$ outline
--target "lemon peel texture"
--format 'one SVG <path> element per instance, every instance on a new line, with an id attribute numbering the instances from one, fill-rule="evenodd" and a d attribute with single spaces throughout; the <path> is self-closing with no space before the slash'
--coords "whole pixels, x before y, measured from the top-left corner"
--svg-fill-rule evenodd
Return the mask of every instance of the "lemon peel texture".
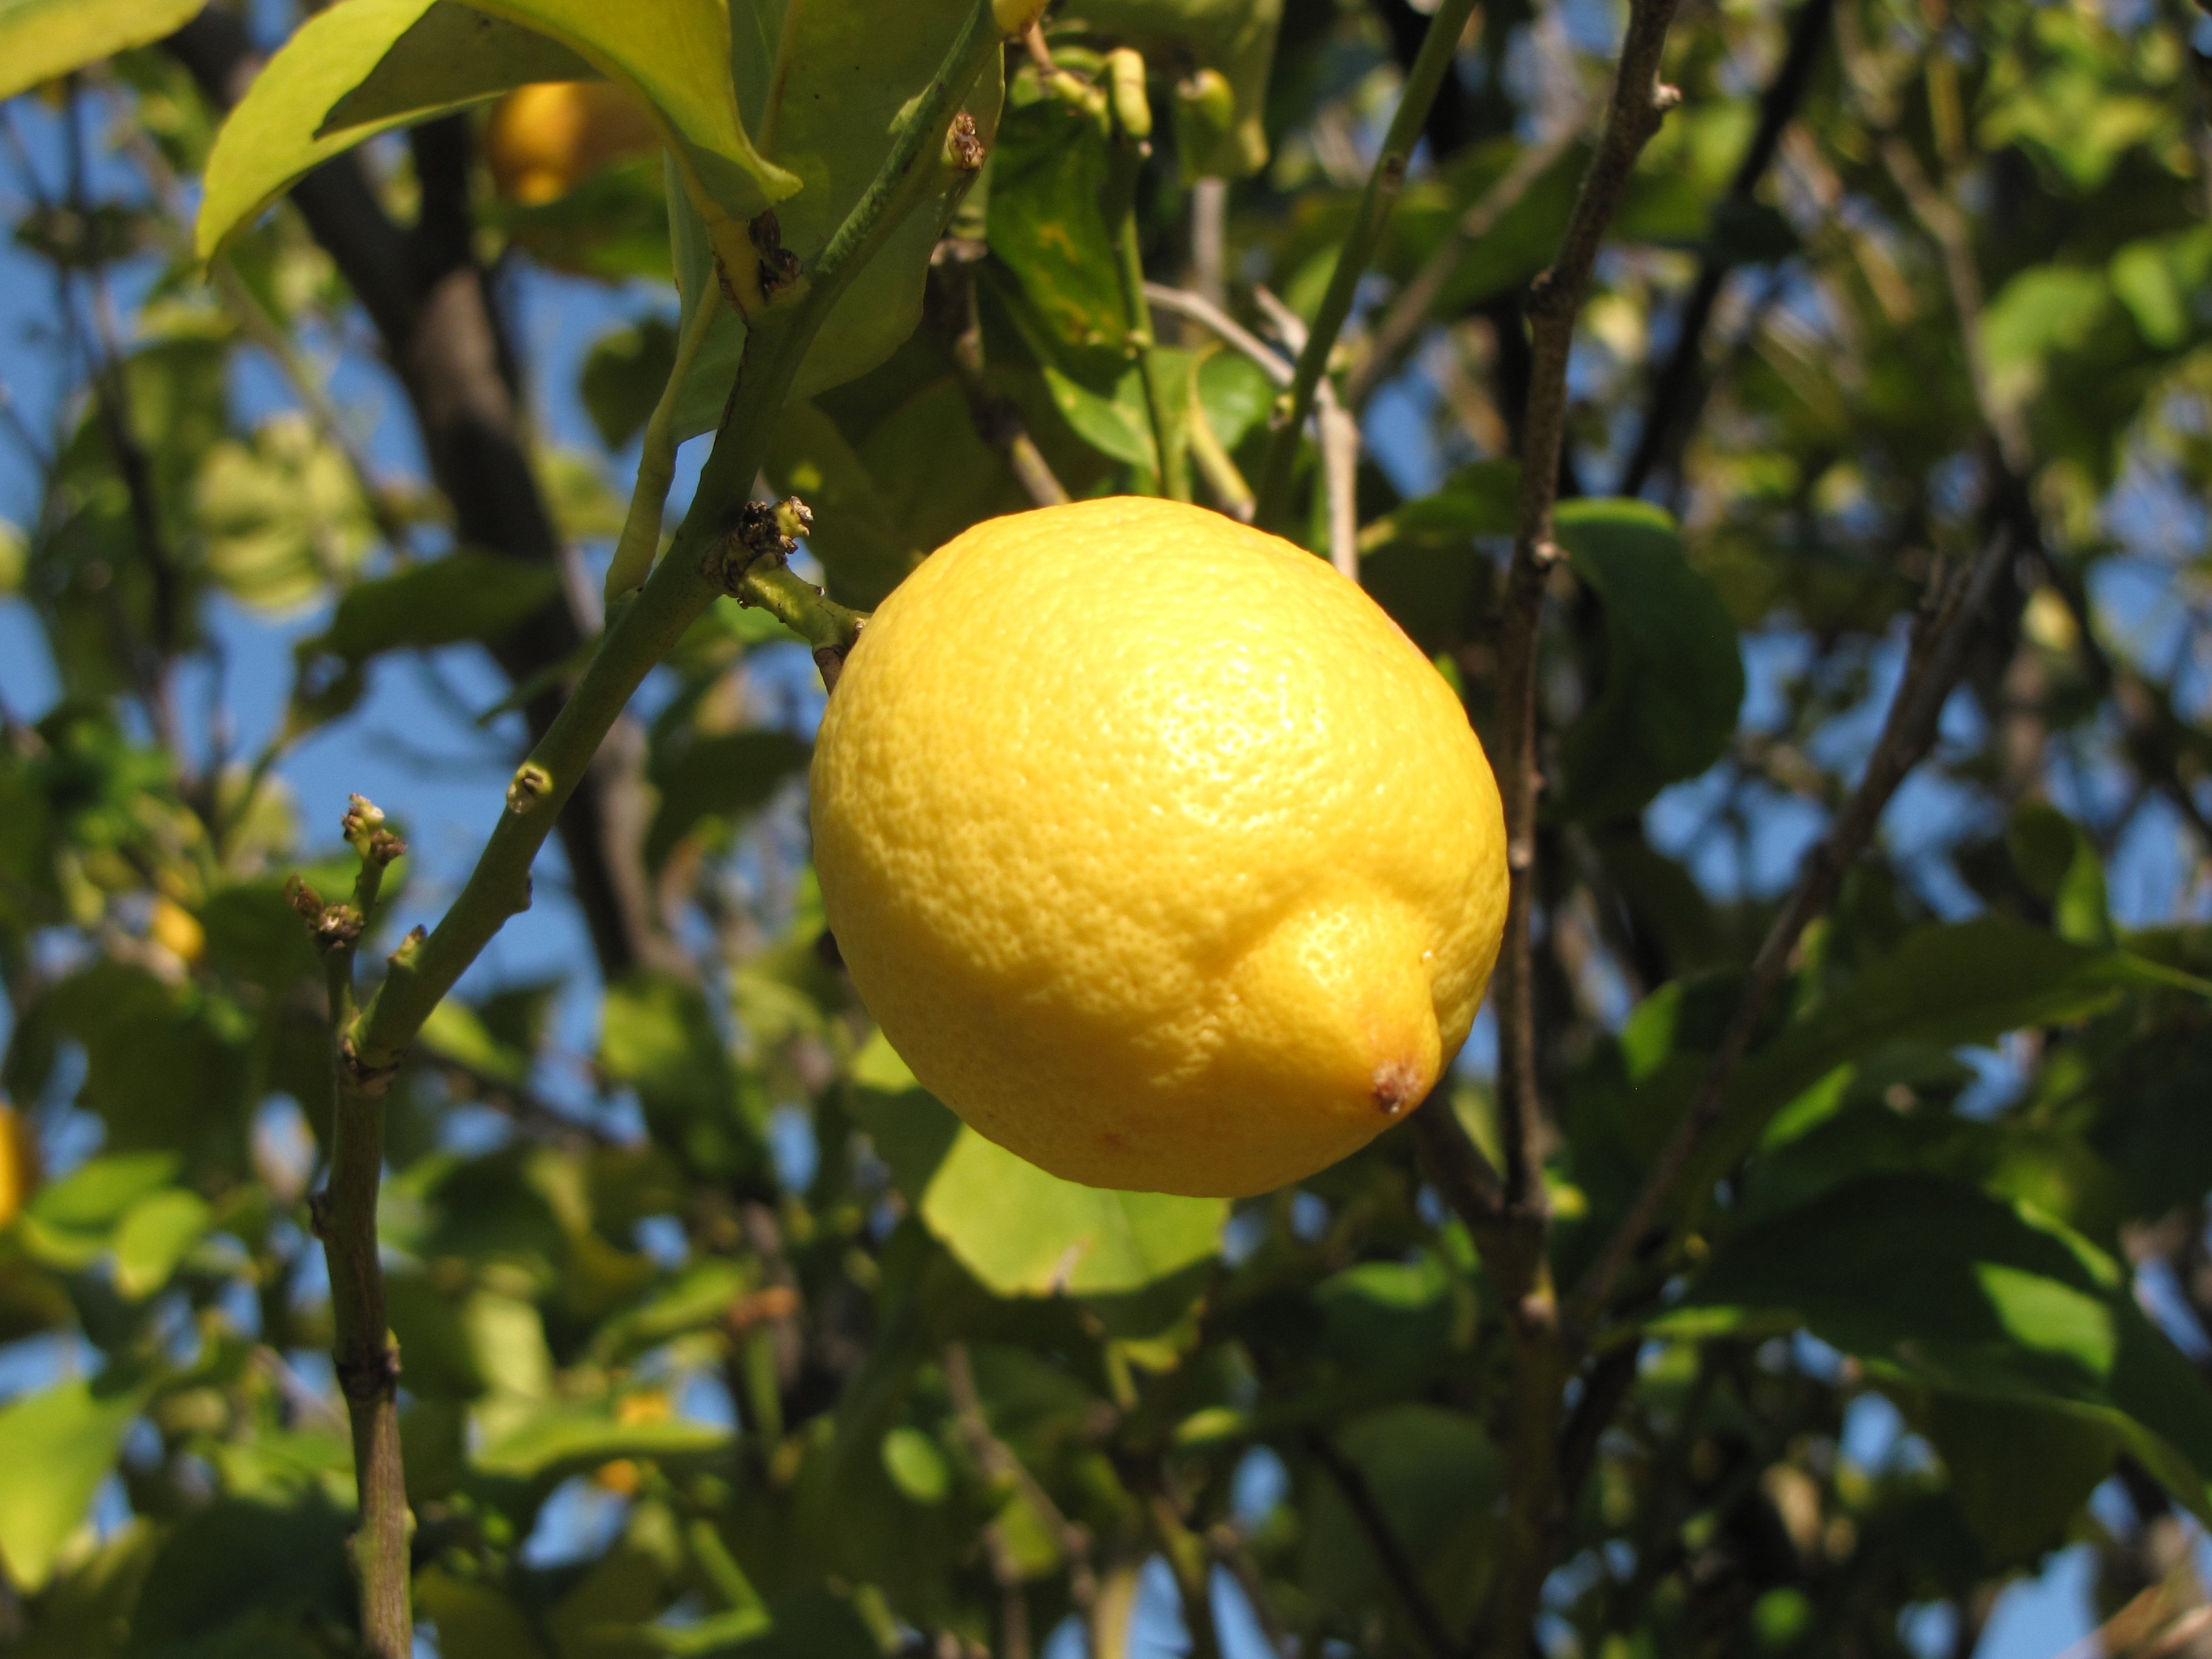
<path id="1" fill-rule="evenodd" d="M 1321 559 L 1214 513 L 1163 501 L 1119 498 L 1042 509 L 975 526 L 926 561 L 886 601 L 859 638 L 823 720 L 811 774 L 816 856 L 830 925 L 864 1002 L 920 1080 L 983 1135 L 1059 1176 L 1104 1188 L 1243 1196 L 1296 1181 L 1353 1152 L 1425 1098 L 1467 1036 L 1499 947 L 1507 893 L 1502 811 L 1491 769 L 1453 691 L 1382 611 Z"/>

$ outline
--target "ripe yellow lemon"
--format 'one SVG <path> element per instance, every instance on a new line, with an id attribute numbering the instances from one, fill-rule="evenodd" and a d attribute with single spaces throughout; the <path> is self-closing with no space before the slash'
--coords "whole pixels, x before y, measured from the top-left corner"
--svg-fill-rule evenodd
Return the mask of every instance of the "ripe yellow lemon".
<path id="1" fill-rule="evenodd" d="M 649 118 L 633 96 L 609 82 L 530 83 L 506 94 L 495 107 L 485 137 L 486 154 L 501 198 L 528 208 L 556 200 L 603 167 L 652 153 L 659 140 Z"/>
<path id="2" fill-rule="evenodd" d="M 1421 1101 L 1467 1036 L 1498 949 L 1507 894 L 1502 812 L 1491 769 L 1453 691 L 1383 611 L 1325 562 L 1276 538 L 1193 506 L 1127 497 L 1042 509 L 982 523 L 932 556 L 890 595 L 861 634 L 827 708 L 812 767 L 812 825 L 828 919 L 864 1002 L 919 1079 L 986 1137 L 1060 1176 L 1103 1187 L 1206 1195 L 1249 1195 L 1302 1178 L 1357 1149 Z"/>

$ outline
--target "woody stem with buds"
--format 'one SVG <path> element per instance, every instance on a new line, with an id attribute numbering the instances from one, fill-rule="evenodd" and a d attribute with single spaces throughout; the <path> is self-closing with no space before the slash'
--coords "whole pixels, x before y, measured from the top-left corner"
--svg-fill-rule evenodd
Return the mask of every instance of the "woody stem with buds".
<path id="1" fill-rule="evenodd" d="M 347 1404 L 359 1495 L 359 1517 L 354 1547 L 365 1648 L 378 1659 L 412 1659 L 412 1640 L 408 1516 L 398 1416 L 398 1355 L 389 1332 L 376 1227 L 383 1146 L 383 1101 L 392 1072 L 362 1067 L 349 1037 L 355 1013 L 355 962 L 359 941 L 373 918 L 386 870 L 407 850 L 372 803 L 355 794 L 343 821 L 344 836 L 360 860 L 351 899 L 328 904 L 296 877 L 287 890 L 325 962 L 331 1012 L 333 1103 L 327 1184 L 312 1200 L 313 1227 L 324 1243 L 331 1288 L 335 1370 Z"/>

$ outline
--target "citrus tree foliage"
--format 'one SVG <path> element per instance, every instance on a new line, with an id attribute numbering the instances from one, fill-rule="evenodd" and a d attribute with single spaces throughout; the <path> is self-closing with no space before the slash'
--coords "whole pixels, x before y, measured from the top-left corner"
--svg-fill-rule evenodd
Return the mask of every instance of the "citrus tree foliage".
<path id="1" fill-rule="evenodd" d="M 809 760 L 804 720 L 773 719 L 760 689 L 823 641 L 724 599 L 688 629 L 654 694 L 620 726 L 561 824 L 567 879 L 597 959 L 572 973 L 596 1007 L 592 1050 L 575 1053 L 555 983 L 477 976 L 432 1014 L 386 1099 L 377 1221 L 399 1363 L 411 1598 L 423 1638 L 452 1659 L 612 1659 L 653 1654 L 1111 1658 L 1180 1621 L 1194 1651 L 1497 1655 L 1897 1652 L 1932 1618 L 1966 1652 L 1999 1590 L 2059 1546 L 2100 1551 L 2114 1640 L 2152 1643 L 2201 1600 L 2178 1528 L 2212 1515 L 2212 945 L 2199 916 L 2211 767 L 2199 631 L 2212 348 L 2203 20 L 2180 1 L 1721 0 L 1684 6 L 1663 73 L 1681 94 L 1630 179 L 1583 314 L 1539 643 L 1543 789 L 1534 852 L 1541 1244 L 1561 1297 L 1601 1261 L 1707 1073 L 1755 953 L 1812 838 L 1863 766 L 1930 580 L 2003 538 L 1936 751 L 1797 946 L 1781 994 L 1727 1075 L 1712 1132 L 1634 1253 L 1601 1279 L 1567 1370 L 1532 1362 L 1449 1171 L 1399 1129 L 1295 1191 L 1237 1203 L 1092 1191 L 1043 1175 L 963 1127 L 874 1033 L 839 970 L 793 806 Z M 623 532 L 617 617 L 659 533 L 672 445 L 730 408 L 750 331 L 806 282 L 971 13 L 959 0 L 349 0 L 323 9 L 0 0 L 9 209 L 52 299 L 6 422 L 28 487 L 0 550 L 9 636 L 35 641 L 58 690 L 50 706 L 0 714 L 0 1652 L 46 1656 L 360 1652 L 355 1480 L 318 1197 L 333 1138 L 330 981 L 287 878 L 342 894 L 357 862 L 337 836 L 344 802 L 293 798 L 284 766 L 301 744 L 347 728 L 372 675 L 467 654 L 496 665 L 510 694 L 471 710 L 521 758 L 602 627 L 597 575 Z M 832 600 L 864 610 L 963 526 L 1066 495 L 1189 493 L 1245 513 L 1293 358 L 1429 21 L 1407 0 L 1060 0 L 1027 46 L 1016 35 L 973 79 L 951 143 L 921 157 L 885 236 L 796 369 L 764 480 L 811 508 L 805 547 Z M 1367 441 L 1333 485 L 1310 444 L 1284 529 L 1352 569 L 1461 690 L 1495 754 L 1506 559 L 1530 380 L 1530 284 L 1553 262 L 1612 86 L 1620 18 L 1502 0 L 1477 14 L 1337 346 L 1328 404 L 1364 422 Z M 578 391 L 598 443 L 563 447 L 526 415 L 534 370 L 507 325 L 513 275 L 526 264 L 614 295 L 628 317 L 585 357 Z M 629 137 L 532 164 L 554 183 L 526 192 L 486 135 L 518 87 L 581 82 Z M 311 618 L 286 690 L 210 721 L 197 705 L 223 691 L 211 606 Z M 1429 1114 L 1450 1114 L 1493 1163 L 1514 1132 L 1493 1100 L 1488 1029 Z M 379 962 L 443 897 L 388 878 L 363 960 Z"/>

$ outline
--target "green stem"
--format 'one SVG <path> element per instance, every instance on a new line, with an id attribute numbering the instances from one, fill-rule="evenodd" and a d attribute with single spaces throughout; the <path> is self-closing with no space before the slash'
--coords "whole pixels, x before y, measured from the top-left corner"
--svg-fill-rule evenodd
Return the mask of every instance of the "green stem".
<path id="1" fill-rule="evenodd" d="M 1122 217 L 1115 244 L 1129 325 L 1129 344 L 1134 350 L 1157 457 L 1158 487 L 1163 494 L 1181 502 L 1191 500 L 1188 459 L 1183 445 L 1176 441 L 1167 400 L 1148 302 L 1146 296 L 1136 214 L 1133 204 Z"/>
<path id="2" fill-rule="evenodd" d="M 1344 239 L 1330 282 L 1298 358 L 1291 387 L 1278 404 L 1257 492 L 1257 522 L 1269 526 L 1280 521 L 1287 509 L 1294 465 L 1320 380 L 1352 307 L 1358 285 L 1374 254 L 1389 216 L 1401 192 L 1413 150 L 1477 0 L 1441 0 L 1407 79 L 1401 97 L 1351 226 Z"/>
<path id="3" fill-rule="evenodd" d="M 355 1024 L 358 1064 L 374 1072 L 394 1067 L 429 1013 L 507 920 L 530 902 L 530 866 L 610 727 L 644 678 L 712 604 L 719 590 L 702 571 L 708 554 L 732 533 L 762 465 L 800 362 L 838 297 L 933 182 L 952 116 L 1000 42 L 989 0 L 977 0 L 951 51 L 902 125 L 875 181 L 839 228 L 806 280 L 750 327 L 734 395 L 692 503 L 671 548 L 636 598 L 609 627 L 571 696 L 526 763 L 541 773 L 543 787 L 514 791 L 465 888 L 433 933 L 413 936 L 394 957 L 384 985 Z"/>
<path id="4" fill-rule="evenodd" d="M 1246 522 L 1250 521 L 1255 504 L 1253 493 L 1240 469 L 1210 424 L 1200 394 L 1199 367 L 1203 358 L 1194 358 L 1190 374 L 1188 416 L 1187 429 L 1189 452 L 1223 511 Z"/>
<path id="5" fill-rule="evenodd" d="M 605 596 L 609 603 L 641 586 L 649 573 L 659 545 L 667 496 L 672 483 L 677 449 L 674 429 L 676 411 L 684 389 L 720 307 L 720 287 L 708 283 L 684 325 L 669 380 L 645 429 L 638 472 L 623 527 L 605 578 Z"/>

